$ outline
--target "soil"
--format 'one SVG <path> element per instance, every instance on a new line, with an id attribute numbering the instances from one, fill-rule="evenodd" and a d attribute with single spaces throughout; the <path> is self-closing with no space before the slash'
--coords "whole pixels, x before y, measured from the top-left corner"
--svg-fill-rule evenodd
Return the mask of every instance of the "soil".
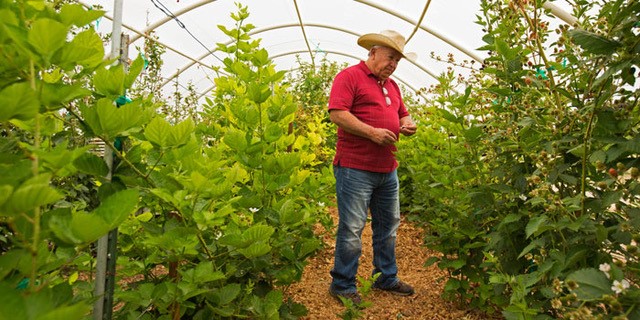
<path id="1" fill-rule="evenodd" d="M 459 304 L 444 300 L 441 296 L 447 275 L 435 265 L 424 267 L 425 262 L 430 256 L 439 255 L 423 245 L 423 229 L 403 219 L 397 234 L 397 245 L 396 254 L 400 278 L 414 287 L 416 293 L 411 296 L 404 297 L 377 290 L 371 290 L 363 299 L 373 304 L 362 310 L 362 319 L 412 319 L 445 320 L 452 319 L 479 320 L 491 319 L 492 317 L 472 310 L 468 310 Z M 328 289 L 331 278 L 329 272 L 332 267 L 335 244 L 332 232 L 325 232 L 324 240 L 327 245 L 319 254 L 309 260 L 309 264 L 305 268 L 301 281 L 292 285 L 287 292 L 294 301 L 304 304 L 308 310 L 308 315 L 301 319 L 341 319 L 339 315 L 345 311 L 345 307 L 328 293 Z M 363 233 L 363 251 L 358 272 L 359 277 L 370 278 L 372 267 L 372 248 L 370 224 L 367 224 Z M 337 226 L 337 214 L 335 208 L 331 208 L 331 214 Z"/>

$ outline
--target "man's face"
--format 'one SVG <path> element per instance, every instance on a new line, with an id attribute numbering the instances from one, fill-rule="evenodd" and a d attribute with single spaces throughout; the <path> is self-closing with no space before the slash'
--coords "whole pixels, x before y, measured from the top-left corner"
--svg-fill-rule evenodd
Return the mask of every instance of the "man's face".
<path id="1" fill-rule="evenodd" d="M 396 68 L 402 56 L 399 52 L 391 48 L 385 47 L 374 47 L 372 57 L 373 67 L 373 73 L 381 79 L 385 79 L 389 78 Z"/>

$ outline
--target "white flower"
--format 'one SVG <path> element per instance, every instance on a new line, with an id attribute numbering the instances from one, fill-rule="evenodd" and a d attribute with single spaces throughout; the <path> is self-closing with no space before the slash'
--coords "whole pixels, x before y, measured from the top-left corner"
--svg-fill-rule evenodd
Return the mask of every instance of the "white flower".
<path id="1" fill-rule="evenodd" d="M 252 207 L 248 209 L 253 213 L 255 213 L 259 211 L 259 209 L 257 208 Z"/>
<path id="2" fill-rule="evenodd" d="M 323 202 L 319 202 L 317 203 L 320 207 L 324 207 L 325 205 L 325 203 Z"/>
<path id="3" fill-rule="evenodd" d="M 609 271 L 610 273 L 611 267 L 609 264 L 605 263 L 599 265 L 599 270 L 605 273 L 606 277 L 609 278 L 610 276 Z"/>
<path id="4" fill-rule="evenodd" d="M 629 288 L 630 284 L 626 279 L 621 280 L 623 281 L 614 280 L 611 289 L 617 294 L 619 294 L 625 290 Z"/>

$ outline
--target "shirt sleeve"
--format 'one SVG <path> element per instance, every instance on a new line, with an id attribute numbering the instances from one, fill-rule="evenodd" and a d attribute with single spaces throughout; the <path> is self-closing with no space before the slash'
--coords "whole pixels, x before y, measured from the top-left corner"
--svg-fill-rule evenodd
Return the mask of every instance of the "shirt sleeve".
<path id="1" fill-rule="evenodd" d="M 402 93 L 402 92 L 396 82 L 394 80 L 393 84 L 396 88 L 398 91 L 400 95 L 400 104 L 398 112 L 399 118 L 400 119 L 404 117 L 409 116 L 410 114 L 406 108 L 406 107 L 403 100 Z"/>
<path id="2" fill-rule="evenodd" d="M 355 92 L 354 82 L 352 78 L 348 72 L 341 71 L 343 72 L 338 73 L 334 79 L 330 93 L 328 105 L 328 110 L 343 110 L 347 111 L 351 110 L 353 104 Z"/>

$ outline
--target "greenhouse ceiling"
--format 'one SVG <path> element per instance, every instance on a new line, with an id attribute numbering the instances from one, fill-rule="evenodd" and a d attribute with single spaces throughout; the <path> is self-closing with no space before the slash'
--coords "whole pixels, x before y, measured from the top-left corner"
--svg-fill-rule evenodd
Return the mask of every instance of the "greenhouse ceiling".
<path id="1" fill-rule="evenodd" d="M 102 8 L 107 14 L 93 24 L 100 34 L 107 35 L 113 31 L 113 23 L 121 15 L 122 31 L 130 37 L 128 58 L 135 58 L 143 46 L 144 36 L 154 31 L 160 45 L 164 47 L 162 74 L 165 96 L 173 92 L 177 80 L 179 90 L 184 91 L 190 82 L 201 97 L 209 94 L 214 87 L 213 79 L 217 76 L 212 67 L 220 66 L 225 54 L 214 51 L 218 43 L 229 43 L 230 39 L 218 29 L 219 24 L 231 29 L 236 25 L 230 15 L 237 11 L 236 2 L 247 7 L 250 15 L 246 22 L 255 26 L 251 36 L 261 39 L 261 46 L 266 49 L 279 70 L 295 70 L 301 61 L 318 64 L 325 60 L 351 64 L 366 58 L 367 52 L 356 44 L 357 38 L 364 34 L 393 28 L 409 39 L 405 50 L 419 54 L 416 62 L 402 61 L 394 74 L 394 78 L 411 90 L 425 89 L 436 82 L 436 77 L 451 66 L 458 73 L 466 75 L 468 68 L 460 68 L 434 58 L 438 56 L 446 60 L 451 56 L 457 62 L 472 61 L 477 69 L 487 53 L 476 49 L 484 45 L 482 27 L 475 22 L 480 11 L 480 0 L 388 0 L 384 1 L 362 0 L 241 0 L 83 0 L 78 2 L 89 8 Z M 571 23 L 571 6 L 565 1 L 552 1 L 545 6 L 556 16 L 549 18 L 551 23 Z M 122 4 L 122 12 L 115 10 Z"/>

